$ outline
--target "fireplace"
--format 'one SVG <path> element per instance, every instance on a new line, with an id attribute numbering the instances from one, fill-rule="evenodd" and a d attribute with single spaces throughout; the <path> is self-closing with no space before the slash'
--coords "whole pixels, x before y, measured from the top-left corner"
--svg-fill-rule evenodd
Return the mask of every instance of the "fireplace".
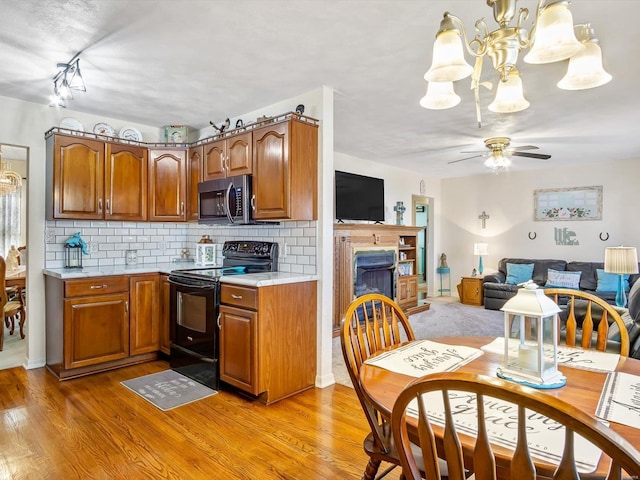
<path id="1" fill-rule="evenodd" d="M 354 251 L 354 298 L 367 294 L 374 293 L 378 293 L 395 300 L 395 277 L 396 251 L 391 249 L 368 249 Z"/>

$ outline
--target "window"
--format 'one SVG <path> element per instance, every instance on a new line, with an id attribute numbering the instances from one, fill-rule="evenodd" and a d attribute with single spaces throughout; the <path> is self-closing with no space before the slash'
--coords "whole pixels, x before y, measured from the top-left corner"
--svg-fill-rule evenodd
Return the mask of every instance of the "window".
<path id="1" fill-rule="evenodd" d="M 11 245 L 18 247 L 21 245 L 21 188 L 14 193 L 0 196 L 0 254 L 5 257 Z"/>

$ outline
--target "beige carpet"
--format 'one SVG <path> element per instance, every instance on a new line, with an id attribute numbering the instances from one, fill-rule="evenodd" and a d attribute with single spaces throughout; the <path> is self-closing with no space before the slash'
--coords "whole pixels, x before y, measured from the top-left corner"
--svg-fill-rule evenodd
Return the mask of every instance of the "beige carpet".
<path id="1" fill-rule="evenodd" d="M 409 316 L 409 320 L 417 339 L 434 338 L 452 336 L 502 336 L 504 332 L 504 316 L 503 312 L 485 309 L 481 307 L 467 306 L 455 301 L 452 297 L 438 297 L 438 299 L 429 299 L 431 306 L 429 310 Z M 348 386 L 352 386 L 343 358 L 340 343 L 340 337 L 335 337 L 333 342 L 332 368 L 337 383 Z"/>

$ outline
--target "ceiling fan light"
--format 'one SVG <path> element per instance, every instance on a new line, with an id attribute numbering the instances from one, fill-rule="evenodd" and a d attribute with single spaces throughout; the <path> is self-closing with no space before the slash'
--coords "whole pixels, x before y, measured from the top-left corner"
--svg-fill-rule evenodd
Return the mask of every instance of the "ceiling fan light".
<path id="1" fill-rule="evenodd" d="M 557 83 L 558 87 L 565 90 L 578 90 L 594 88 L 605 84 L 612 80 L 612 76 L 603 69 L 602 62 L 602 53 L 597 40 L 592 40 L 585 42 L 585 50 L 575 55 L 570 59 L 566 75 Z"/>
<path id="2" fill-rule="evenodd" d="M 428 82 L 427 91 L 424 97 L 421 98 L 420 105 L 424 108 L 435 110 L 438 110 L 452 108 L 460 103 L 461 99 L 454 91 L 453 82 Z"/>
<path id="3" fill-rule="evenodd" d="M 491 170 L 495 172 L 507 167 L 511 165 L 511 162 L 509 158 L 503 156 L 501 152 L 493 152 L 492 155 L 485 160 L 484 165 Z"/>
<path id="4" fill-rule="evenodd" d="M 499 81 L 495 98 L 493 102 L 488 107 L 490 111 L 498 113 L 512 113 L 524 110 L 529 107 L 530 103 L 524 98 L 523 93 L 522 81 L 518 72 L 512 69 L 506 82 Z"/>
<path id="5" fill-rule="evenodd" d="M 533 64 L 542 64 L 555 62 L 571 57 L 584 49 L 584 45 L 577 40 L 574 31 L 572 14 L 569 9 L 569 1 L 561 0 L 547 5 L 543 10 L 538 19 L 532 47 L 524 58 L 525 62 Z"/>
<path id="6" fill-rule="evenodd" d="M 433 46 L 433 58 L 431 67 L 424 75 L 425 80 L 432 82 L 453 82 L 470 76 L 473 71 L 473 67 L 468 64 L 464 57 L 461 36 L 459 31 L 455 28 L 451 19 L 445 13 L 445 17 L 442 21 Z"/>

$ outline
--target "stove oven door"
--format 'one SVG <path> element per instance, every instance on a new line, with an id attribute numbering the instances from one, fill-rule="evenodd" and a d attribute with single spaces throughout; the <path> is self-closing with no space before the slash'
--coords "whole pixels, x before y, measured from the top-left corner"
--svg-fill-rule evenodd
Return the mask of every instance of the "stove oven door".
<path id="1" fill-rule="evenodd" d="M 219 282 L 196 282 L 201 284 L 190 285 L 183 279 L 170 277 L 170 327 L 171 349 L 170 363 L 171 368 L 189 377 L 214 389 L 218 389 L 218 339 L 216 319 L 219 301 Z"/>

